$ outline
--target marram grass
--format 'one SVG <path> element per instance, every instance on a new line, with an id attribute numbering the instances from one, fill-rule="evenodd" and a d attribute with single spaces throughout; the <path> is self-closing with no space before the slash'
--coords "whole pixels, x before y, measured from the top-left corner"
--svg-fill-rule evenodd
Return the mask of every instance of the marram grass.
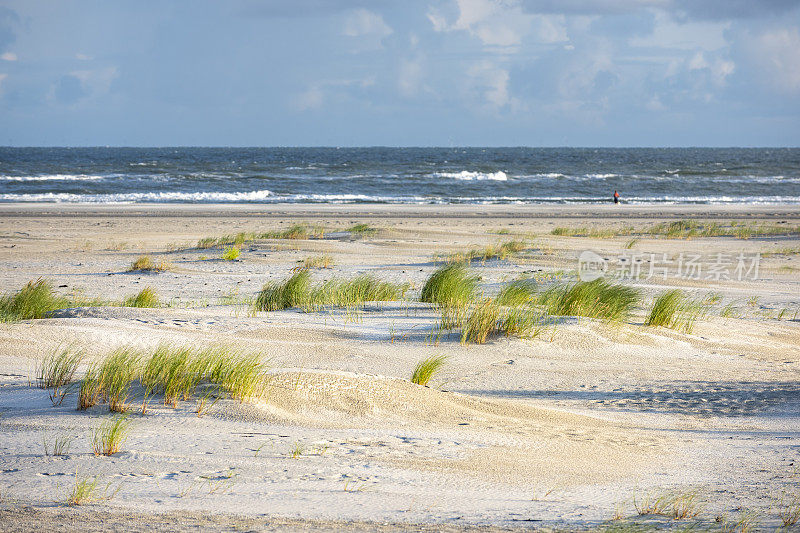
<path id="1" fill-rule="evenodd" d="M 72 506 L 76 506 L 99 499 L 97 484 L 98 482 L 96 477 L 80 476 L 79 477 L 76 472 L 76 478 L 72 489 L 67 499 L 67 505 Z"/>
<path id="2" fill-rule="evenodd" d="M 153 395 L 161 395 L 165 405 L 177 406 L 178 402 L 189 400 L 197 394 L 198 389 L 207 385 L 215 386 L 219 393 L 242 402 L 261 395 L 266 384 L 265 367 L 258 356 L 241 354 L 224 347 L 213 347 L 201 349 L 161 345 L 150 353 L 127 348 L 116 350 L 89 367 L 81 382 L 78 400 L 78 409 L 83 410 L 108 401 L 110 411 L 125 412 L 132 410 L 130 400 L 134 395 L 134 391 L 143 395 L 142 411 L 146 411 L 148 399 Z"/>
<path id="3" fill-rule="evenodd" d="M 93 450 L 95 455 L 99 455 L 110 456 L 121 451 L 122 445 L 127 438 L 130 424 L 127 420 L 127 416 L 118 416 L 111 419 L 105 420 L 101 424 L 94 432 L 92 442 Z"/>
<path id="4" fill-rule="evenodd" d="M 142 255 L 135 260 L 130 266 L 128 270 L 130 272 L 160 272 L 171 269 L 171 265 L 165 261 L 161 261 L 157 263 L 148 255 Z"/>
<path id="5" fill-rule="evenodd" d="M 446 361 L 447 357 L 443 355 L 438 356 L 433 356 L 420 361 L 416 366 L 411 377 L 411 382 L 418 385 L 427 386 L 430 381 L 443 367 Z"/>
<path id="6" fill-rule="evenodd" d="M 288 279 L 282 282 L 272 282 L 265 285 L 260 292 L 254 304 L 254 308 L 259 311 L 272 311 L 301 306 L 305 304 L 311 289 L 310 274 L 308 270 L 300 270 Z"/>
<path id="7" fill-rule="evenodd" d="M 656 299 L 650 313 L 645 322 L 645 326 L 659 326 L 682 331 L 690 334 L 697 319 L 701 312 L 701 305 L 687 298 L 683 292 L 678 289 L 673 289 L 663 294 Z"/>
<path id="8" fill-rule="evenodd" d="M 442 326 L 447 329 L 459 326 L 463 323 L 470 305 L 477 297 L 478 276 L 471 274 L 463 263 L 452 263 L 436 270 L 428 279 L 422 289 L 420 299 L 423 302 L 435 304 L 442 308 Z"/>
<path id="9" fill-rule="evenodd" d="M 296 273 L 288 279 L 281 282 L 273 282 L 265 285 L 256 299 L 254 306 L 255 311 L 272 311 L 296 307 L 306 310 L 316 310 L 328 305 L 349 308 L 362 306 L 366 303 L 398 300 L 403 297 L 408 288 L 406 284 L 383 282 L 372 276 L 364 275 L 347 280 L 333 279 L 320 285 L 312 285 L 309 271 L 304 269 Z"/>
<path id="10" fill-rule="evenodd" d="M 501 289 L 495 300 L 498 305 L 507 306 L 519 306 L 533 303 L 535 301 L 536 291 L 535 281 L 530 279 L 511 282 Z"/>
<path id="11" fill-rule="evenodd" d="M 51 283 L 46 280 L 38 280 L 29 282 L 15 294 L 0 296 L 0 321 L 6 321 L 36 319 L 44 318 L 52 311 L 65 308 L 71 305 L 70 299 L 59 295 L 54 292 Z"/>
<path id="12" fill-rule="evenodd" d="M 160 300 L 155 290 L 150 287 L 146 287 L 137 294 L 127 297 L 122 304 L 124 307 L 147 308 L 155 308 L 160 306 Z"/>
<path id="13" fill-rule="evenodd" d="M 578 282 L 571 285 L 558 285 L 548 290 L 541 296 L 541 300 L 550 315 L 561 316 L 579 316 L 617 321 L 623 321 L 628 319 L 633 309 L 639 300 L 639 290 L 619 284 L 610 283 L 602 279 L 598 279 L 590 282 Z"/>
<path id="14" fill-rule="evenodd" d="M 67 348 L 56 351 L 51 354 L 44 357 L 37 369 L 36 375 L 37 385 L 41 388 L 47 389 L 64 387 L 72 382 L 75 374 L 80 363 L 84 356 L 84 352 L 73 348 Z"/>

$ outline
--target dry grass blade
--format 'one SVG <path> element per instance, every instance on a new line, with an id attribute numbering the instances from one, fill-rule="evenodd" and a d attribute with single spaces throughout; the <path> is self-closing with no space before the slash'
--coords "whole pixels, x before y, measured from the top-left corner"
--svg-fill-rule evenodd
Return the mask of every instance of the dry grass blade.
<path id="1" fill-rule="evenodd" d="M 142 255 L 135 260 L 130 266 L 128 270 L 130 272 L 140 271 L 143 272 L 161 272 L 170 269 L 171 265 L 164 261 L 157 263 L 148 255 Z"/>
<path id="2" fill-rule="evenodd" d="M 800 519 L 800 494 L 792 496 L 787 499 L 785 495 L 781 500 L 781 507 L 779 511 L 779 516 L 784 527 L 788 528 L 797 524 Z"/>

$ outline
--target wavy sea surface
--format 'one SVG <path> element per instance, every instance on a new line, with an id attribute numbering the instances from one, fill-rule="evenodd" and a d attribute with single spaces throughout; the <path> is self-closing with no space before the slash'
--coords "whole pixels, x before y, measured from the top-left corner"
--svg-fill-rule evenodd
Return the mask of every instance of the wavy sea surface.
<path id="1" fill-rule="evenodd" d="M 625 202 L 643 204 L 720 204 L 725 203 L 800 204 L 800 148 L 663 148 L 602 149 L 584 148 L 110 148 L 0 148 L 0 202 L 75 202 L 108 203 L 155 202 L 204 203 L 433 203 L 606 203 L 617 189 Z"/>

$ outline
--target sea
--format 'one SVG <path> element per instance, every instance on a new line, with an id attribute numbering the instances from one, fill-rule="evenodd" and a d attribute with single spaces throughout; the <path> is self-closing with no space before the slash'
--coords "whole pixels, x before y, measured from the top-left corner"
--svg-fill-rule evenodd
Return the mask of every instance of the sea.
<path id="1" fill-rule="evenodd" d="M 264 148 L 186 147 L 140 148 L 99 147 L 73 148 L 0 147 L 0 202 L 37 202 L 106 204 L 129 203 L 319 203 L 454 204 L 575 204 L 608 203 L 616 189 L 626 204 L 800 204 L 800 148 L 395 148 L 383 147 L 349 148 L 323 147 Z"/>

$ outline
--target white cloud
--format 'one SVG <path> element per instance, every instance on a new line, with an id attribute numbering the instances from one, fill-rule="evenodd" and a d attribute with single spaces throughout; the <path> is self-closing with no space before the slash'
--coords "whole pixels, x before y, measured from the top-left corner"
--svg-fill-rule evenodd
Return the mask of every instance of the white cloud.
<path id="1" fill-rule="evenodd" d="M 486 46 L 517 47 L 521 45 L 523 38 L 529 37 L 539 43 L 554 43 L 567 41 L 564 15 L 545 15 L 524 13 L 520 0 L 456 0 L 459 14 L 457 19 L 451 23 L 437 10 L 433 9 L 428 12 L 428 18 L 437 32 L 464 31 L 477 38 Z"/>
<path id="2" fill-rule="evenodd" d="M 702 52 L 696 52 L 689 61 L 688 65 L 689 71 L 702 71 L 707 70 L 711 75 L 712 80 L 717 84 L 721 85 L 725 83 L 727 77 L 733 73 L 735 69 L 735 62 L 728 60 L 724 60 L 720 58 L 715 58 L 711 60 L 706 60 L 706 55 Z"/>
<path id="3" fill-rule="evenodd" d="M 473 65 L 468 69 L 467 74 L 470 79 L 470 85 L 473 90 L 477 91 L 487 107 L 494 110 L 499 110 L 505 107 L 519 103 L 509 95 L 508 85 L 510 77 L 508 71 L 499 67 L 490 61 L 484 60 Z"/>
<path id="4" fill-rule="evenodd" d="M 719 50 L 727 45 L 724 33 L 730 26 L 730 22 L 678 22 L 665 11 L 655 11 L 655 26 L 652 34 L 642 37 L 635 37 L 629 41 L 632 46 L 657 48 L 662 49 L 676 49 L 689 50 L 698 49 L 708 51 Z"/>
<path id="5" fill-rule="evenodd" d="M 317 109 L 322 106 L 324 99 L 324 93 L 320 87 L 315 86 L 296 96 L 293 103 L 295 108 L 300 111 L 304 111 L 313 109 Z"/>
<path id="6" fill-rule="evenodd" d="M 93 59 L 93 57 L 85 54 L 80 53 L 76 53 L 75 56 L 76 59 L 84 61 Z"/>
<path id="7" fill-rule="evenodd" d="M 76 70 L 69 73 L 79 79 L 84 88 L 88 89 L 92 94 L 102 94 L 108 92 L 113 81 L 118 75 L 118 69 L 113 66 L 91 70 Z"/>
<path id="8" fill-rule="evenodd" d="M 796 93 L 800 91 L 800 32 L 796 28 L 784 28 L 767 31 L 756 37 L 753 43 L 754 49 L 754 57 L 760 67 L 767 75 L 772 82 L 774 88 L 780 92 Z"/>
<path id="9" fill-rule="evenodd" d="M 393 33 L 392 28 L 388 26 L 380 15 L 365 9 L 358 9 L 349 14 L 345 22 L 345 26 L 343 30 L 344 35 L 352 37 L 356 37 L 366 35 L 385 37 Z"/>
<path id="10" fill-rule="evenodd" d="M 660 99 L 658 95 L 654 95 L 646 104 L 645 106 L 648 110 L 657 112 L 666 110 L 666 108 Z"/>
<path id="11" fill-rule="evenodd" d="M 400 93 L 404 96 L 409 97 L 414 96 L 419 93 L 423 80 L 423 72 L 422 65 L 420 60 L 409 60 L 405 59 L 401 61 L 398 74 L 398 88 Z"/>
<path id="12" fill-rule="evenodd" d="M 1 55 L 0 54 L 0 59 L 7 61 L 13 62 L 18 60 L 16 53 L 10 52 L 6 52 Z"/>

